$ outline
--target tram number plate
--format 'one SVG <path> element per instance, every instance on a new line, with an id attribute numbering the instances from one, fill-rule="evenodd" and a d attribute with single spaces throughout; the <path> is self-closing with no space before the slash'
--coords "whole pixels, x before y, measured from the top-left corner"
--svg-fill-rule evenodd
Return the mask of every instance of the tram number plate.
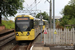
<path id="1" fill-rule="evenodd" d="M 24 34 L 21 34 L 21 36 L 24 36 Z"/>

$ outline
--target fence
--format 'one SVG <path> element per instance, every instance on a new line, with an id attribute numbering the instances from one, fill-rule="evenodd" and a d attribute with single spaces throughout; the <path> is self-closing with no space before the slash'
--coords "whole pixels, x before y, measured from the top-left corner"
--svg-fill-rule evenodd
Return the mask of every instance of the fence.
<path id="1" fill-rule="evenodd" d="M 64 30 L 60 29 L 56 29 L 57 34 L 52 33 L 55 31 L 53 29 L 49 29 L 47 30 L 47 34 L 44 34 L 44 44 L 59 44 L 57 45 L 66 44 L 75 44 L 75 31 L 73 27 L 71 30 L 64 28 Z"/>

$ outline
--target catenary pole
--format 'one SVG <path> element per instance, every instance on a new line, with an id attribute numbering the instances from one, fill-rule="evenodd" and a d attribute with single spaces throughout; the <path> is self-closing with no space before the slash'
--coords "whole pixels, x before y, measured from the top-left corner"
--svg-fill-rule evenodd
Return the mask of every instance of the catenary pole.
<path id="1" fill-rule="evenodd" d="M 55 32 L 55 0 L 53 0 L 53 29 Z M 54 45 L 55 43 L 55 39 L 56 41 L 55 36 L 55 34 L 53 33 L 54 38 L 53 36 L 54 40 Z"/>
<path id="2" fill-rule="evenodd" d="M 50 0 L 46 0 L 49 2 L 50 6 L 49 10 L 50 8 L 49 12 L 50 16 L 49 17 L 49 23 L 50 21 L 49 26 L 49 28 L 52 29 L 52 0 L 48 1 Z M 51 42 L 51 34 L 49 32 L 49 42 Z M 54 34 L 53 33 L 53 35 L 54 35 Z M 54 42 L 54 39 L 53 40 Z"/>
<path id="3" fill-rule="evenodd" d="M 50 0 L 50 13 L 49 11 L 50 17 L 50 28 L 52 28 L 52 0 Z"/>
<path id="4" fill-rule="evenodd" d="M 50 17 L 49 15 L 49 23 L 50 21 L 49 26 L 49 28 L 52 28 L 52 1 L 50 0 L 51 1 L 47 0 L 49 3 L 50 4 L 49 8 L 50 6 L 49 10 L 50 8 L 49 13 Z"/>

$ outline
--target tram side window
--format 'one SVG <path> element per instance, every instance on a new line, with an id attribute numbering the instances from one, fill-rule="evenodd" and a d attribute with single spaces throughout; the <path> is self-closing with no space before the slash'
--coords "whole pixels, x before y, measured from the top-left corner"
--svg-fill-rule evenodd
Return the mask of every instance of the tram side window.
<path id="1" fill-rule="evenodd" d="M 43 25 L 45 25 L 45 22 L 43 22 Z"/>
<path id="2" fill-rule="evenodd" d="M 35 20 L 35 24 L 34 22 L 35 28 L 37 28 L 39 24 L 39 21 Z"/>
<path id="3" fill-rule="evenodd" d="M 35 21 L 31 20 L 30 25 L 31 29 L 35 28 L 34 27 L 34 22 Z"/>

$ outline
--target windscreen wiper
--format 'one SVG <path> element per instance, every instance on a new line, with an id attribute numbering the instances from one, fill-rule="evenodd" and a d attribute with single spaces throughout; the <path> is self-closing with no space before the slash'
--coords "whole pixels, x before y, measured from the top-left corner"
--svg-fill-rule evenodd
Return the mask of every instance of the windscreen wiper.
<path id="1" fill-rule="evenodd" d="M 19 27 L 17 26 L 20 30 L 21 32 L 22 33 L 23 33 Z"/>

